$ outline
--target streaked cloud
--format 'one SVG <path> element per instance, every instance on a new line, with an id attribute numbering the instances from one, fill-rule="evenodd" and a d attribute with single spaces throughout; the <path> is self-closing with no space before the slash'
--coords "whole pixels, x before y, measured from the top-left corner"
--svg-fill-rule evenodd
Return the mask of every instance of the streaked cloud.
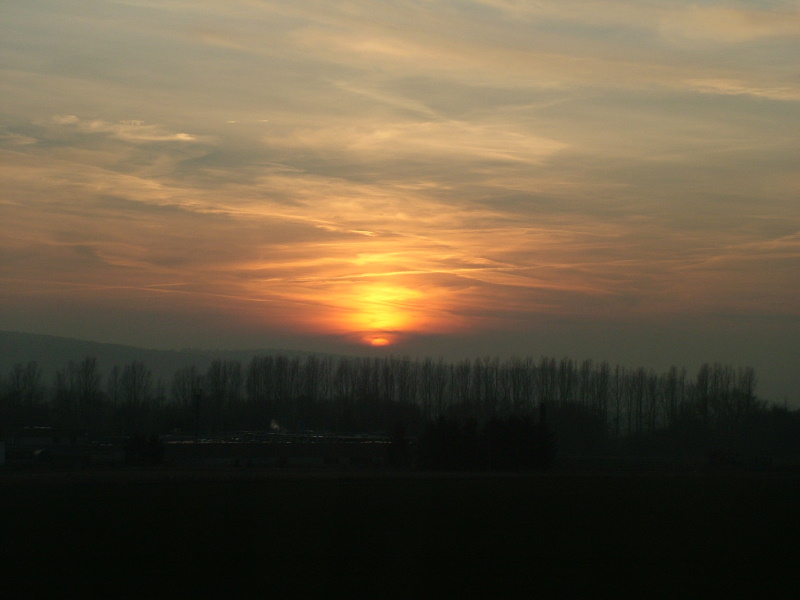
<path id="1" fill-rule="evenodd" d="M 768 88 L 751 85 L 741 81 L 722 79 L 700 79 L 698 80 L 689 80 L 687 83 L 696 89 L 701 92 L 728 95 L 748 95 L 777 100 L 797 101 L 800 100 L 800 87 L 786 86 L 782 87 Z"/>
<path id="2" fill-rule="evenodd" d="M 53 117 L 53 122 L 58 125 L 73 129 L 82 133 L 95 134 L 107 134 L 118 139 L 131 142 L 163 142 L 168 141 L 189 142 L 196 141 L 196 136 L 187 133 L 179 132 L 174 133 L 165 131 L 156 125 L 146 124 L 143 120 L 133 119 L 122 120 L 115 123 L 100 120 L 82 120 L 74 115 L 57 115 Z"/>
<path id="3" fill-rule="evenodd" d="M 741 2 L 704 6 L 694 5 L 680 9 L 662 19 L 661 24 L 662 31 L 667 35 L 675 35 L 694 40 L 704 40 L 723 43 L 737 43 L 748 42 L 765 38 L 773 38 L 800 35 L 800 6 L 795 2 L 776 2 L 754 3 Z M 750 8 L 751 4 L 762 4 L 757 8 Z"/>

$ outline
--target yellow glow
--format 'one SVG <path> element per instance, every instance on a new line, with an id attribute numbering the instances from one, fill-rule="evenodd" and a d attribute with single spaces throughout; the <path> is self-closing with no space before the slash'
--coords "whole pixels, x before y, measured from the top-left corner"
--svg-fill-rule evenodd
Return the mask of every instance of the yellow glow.
<path id="1" fill-rule="evenodd" d="M 394 346 L 417 333 L 439 334 L 458 328 L 460 324 L 451 311 L 456 298 L 437 287 L 423 283 L 413 276 L 399 277 L 391 272 L 383 276 L 353 281 L 345 279 L 314 282 L 284 288 L 284 298 L 291 303 L 280 317 L 287 326 L 291 326 L 293 330 L 311 334 L 328 333 L 344 337 L 353 343 L 376 347 Z M 265 308 L 258 304 L 258 320 L 267 315 L 273 319 L 277 318 L 279 307 L 268 303 Z M 269 282 L 269 289 L 259 288 L 257 294 L 275 296 L 275 282 Z M 301 307 L 292 310 L 291 306 Z"/>
<path id="2" fill-rule="evenodd" d="M 351 313 L 348 318 L 350 328 L 357 331 L 370 331 L 379 332 L 404 330 L 414 326 L 414 315 L 416 302 L 422 294 L 416 291 L 401 287 L 381 284 L 356 287 L 350 298 L 350 305 Z"/>

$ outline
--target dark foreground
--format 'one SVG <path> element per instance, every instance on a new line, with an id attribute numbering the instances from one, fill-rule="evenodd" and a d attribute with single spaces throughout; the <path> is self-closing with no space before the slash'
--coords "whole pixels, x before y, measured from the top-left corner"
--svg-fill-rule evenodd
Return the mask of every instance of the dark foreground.
<path id="1" fill-rule="evenodd" d="M 764 597 L 794 596 L 800 546 L 800 480 L 783 477 L 732 475 L 664 475 L 562 474 L 519 476 L 345 474 L 288 473 L 242 469 L 193 471 L 172 469 L 28 473 L 0 472 L 0 508 L 2 512 L 2 598 L 77 597 L 195 598 L 292 597 L 315 598 L 450 598 L 462 596 L 523 597 L 720 597 L 756 593 Z"/>

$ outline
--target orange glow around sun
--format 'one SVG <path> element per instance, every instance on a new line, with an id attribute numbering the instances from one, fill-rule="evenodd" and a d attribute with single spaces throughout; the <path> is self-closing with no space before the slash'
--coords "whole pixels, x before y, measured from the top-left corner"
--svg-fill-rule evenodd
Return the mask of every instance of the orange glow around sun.
<path id="1" fill-rule="evenodd" d="M 348 338 L 353 343 L 369 346 L 377 349 L 396 345 L 411 335 L 422 333 L 438 333 L 458 327 L 449 310 L 450 300 L 442 296 L 441 291 L 425 287 L 413 287 L 386 281 L 360 281 L 335 284 L 316 289 L 311 294 L 304 290 L 298 296 L 313 302 L 316 310 L 309 312 L 301 312 L 287 317 L 292 320 L 294 327 L 311 332 L 328 332 Z"/>
<path id="2" fill-rule="evenodd" d="M 416 301 L 422 296 L 419 292 L 402 287 L 387 285 L 371 285 L 357 288 L 353 290 L 352 298 L 351 313 L 348 319 L 351 327 L 355 330 L 380 332 L 402 330 L 413 327 Z"/>
<path id="3" fill-rule="evenodd" d="M 327 321 L 332 328 L 353 337 L 356 342 L 378 348 L 393 345 L 406 334 L 426 328 L 426 318 L 424 309 L 427 302 L 424 292 L 393 284 L 372 282 L 352 285 L 338 289 L 336 294 L 331 294 L 330 300 L 333 310 Z"/>

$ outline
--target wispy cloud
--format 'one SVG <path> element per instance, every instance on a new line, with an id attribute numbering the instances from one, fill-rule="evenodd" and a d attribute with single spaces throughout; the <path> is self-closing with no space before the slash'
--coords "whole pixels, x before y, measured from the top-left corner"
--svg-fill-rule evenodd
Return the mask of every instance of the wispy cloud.
<path id="1" fill-rule="evenodd" d="M 686 82 L 698 91 L 705 93 L 728 95 L 749 95 L 777 100 L 800 101 L 800 87 L 787 86 L 777 87 L 761 87 L 741 81 L 724 79 L 697 79 Z"/>
<path id="2" fill-rule="evenodd" d="M 664 16 L 661 21 L 661 30 L 665 35 L 685 37 L 689 39 L 725 43 L 735 43 L 748 42 L 761 39 L 800 35 L 800 8 L 796 2 L 766 2 L 764 8 L 751 8 L 728 3 L 706 6 L 693 5 Z"/>
<path id="3" fill-rule="evenodd" d="M 135 119 L 126 119 L 113 123 L 98 119 L 94 120 L 81 119 L 74 115 L 55 115 L 52 122 L 59 126 L 86 134 L 107 134 L 118 139 L 130 142 L 192 142 L 197 141 L 197 136 L 182 132 L 168 132 L 158 125 L 148 124 L 141 120 Z"/>
<path id="4" fill-rule="evenodd" d="M 17 316 L 36 303 L 90 302 L 123 312 L 143 305 L 168 314 L 203 314 L 253 330 L 363 335 L 370 327 L 408 335 L 436 332 L 528 331 L 547 322 L 651 320 L 721 314 L 796 316 L 800 180 L 793 160 L 798 151 L 797 4 L 584 1 L 572 3 L 493 0 L 426 2 L 320 1 L 76 2 L 39 5 L 12 0 L 4 16 L 13 35 L 2 37 L 0 133 L 2 230 L 0 275 Z"/>

